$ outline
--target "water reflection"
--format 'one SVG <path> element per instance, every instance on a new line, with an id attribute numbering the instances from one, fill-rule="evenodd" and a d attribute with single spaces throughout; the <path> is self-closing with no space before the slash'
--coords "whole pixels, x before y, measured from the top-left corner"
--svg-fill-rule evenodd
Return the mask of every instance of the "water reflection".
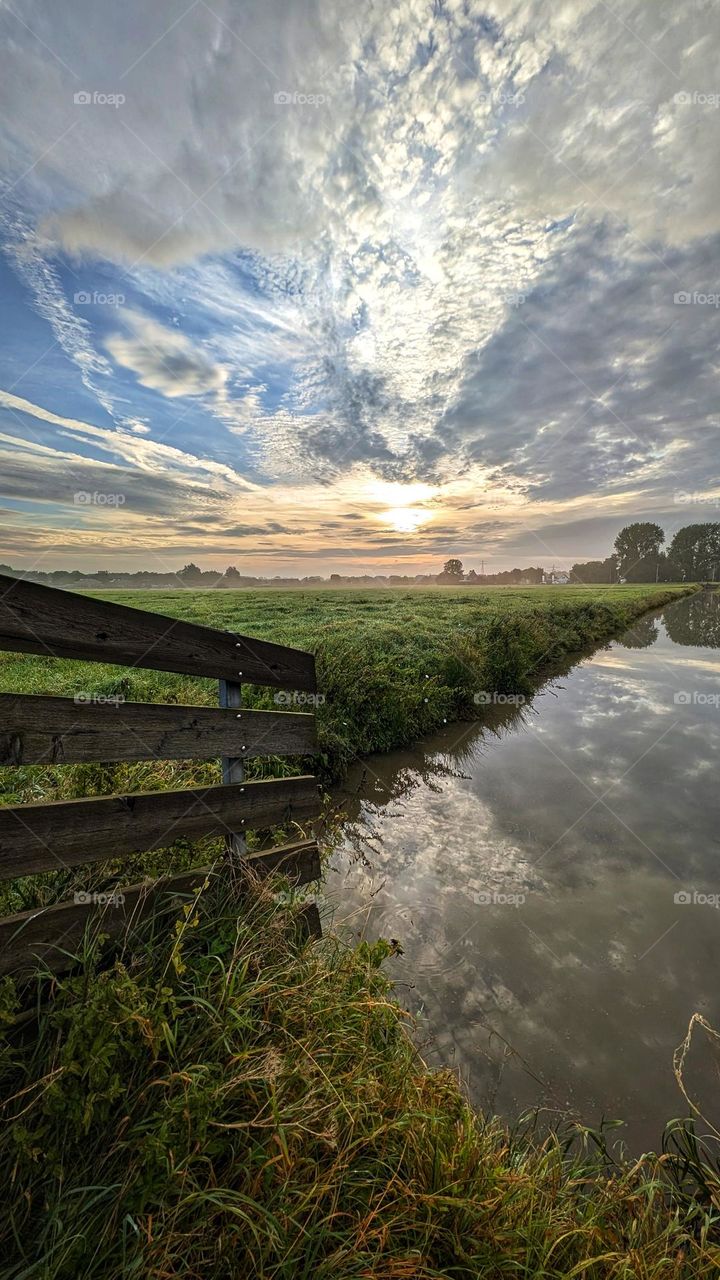
<path id="1" fill-rule="evenodd" d="M 666 626 L 668 636 L 675 644 L 720 648 L 720 610 L 718 606 L 718 592 L 705 591 L 685 602 L 682 608 L 667 611 Z"/>
<path id="2" fill-rule="evenodd" d="M 623 641 L 627 648 L 647 648 L 656 642 L 659 633 L 657 620 L 653 615 L 636 620 L 630 629 L 624 634 Z"/>
<path id="3" fill-rule="evenodd" d="M 350 820 L 329 881 L 338 919 L 363 936 L 398 938 L 405 953 L 393 962 L 401 997 L 421 1017 L 431 1060 L 458 1066 L 475 1101 L 513 1117 L 528 1105 L 572 1112 L 593 1125 L 604 1116 L 625 1119 L 624 1138 L 632 1149 L 658 1144 L 664 1120 L 685 1110 L 672 1075 L 672 1055 L 695 1009 L 720 1026 L 717 968 L 719 912 L 696 894 L 720 893 L 720 796 L 716 776 L 720 729 L 720 596 L 708 594 L 672 605 L 660 616 L 640 620 L 622 639 L 554 678 L 525 708 L 489 707 L 481 723 L 456 725 L 413 749 L 374 759 L 353 772 L 342 795 Z M 715 1077 L 709 1061 L 697 1070 L 697 1086 L 707 1099 Z M 696 902 L 675 901 L 675 895 L 695 892 Z"/>

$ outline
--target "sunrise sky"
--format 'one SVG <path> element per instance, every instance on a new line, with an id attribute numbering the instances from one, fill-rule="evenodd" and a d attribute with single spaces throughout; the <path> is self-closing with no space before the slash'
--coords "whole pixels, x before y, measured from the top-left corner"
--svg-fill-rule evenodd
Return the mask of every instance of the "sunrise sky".
<path id="1" fill-rule="evenodd" d="M 720 149 L 719 6 L 711 0 L 509 0 L 372 3 L 367 0 L 76 0 L 0 2 L 1 71 L 0 316 L 0 560 L 15 566 L 179 569 L 187 560 L 259 574 L 434 572 L 450 553 L 479 570 L 606 556 L 618 529 L 633 518 L 655 519 L 667 529 L 719 515 Z"/>

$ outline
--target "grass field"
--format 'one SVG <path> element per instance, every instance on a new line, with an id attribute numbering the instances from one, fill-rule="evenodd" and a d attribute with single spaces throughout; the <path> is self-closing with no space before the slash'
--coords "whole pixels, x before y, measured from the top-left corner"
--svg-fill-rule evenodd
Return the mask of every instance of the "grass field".
<path id="1" fill-rule="evenodd" d="M 299 939 L 294 895 L 273 896 L 268 885 L 236 901 L 225 877 L 210 886 L 144 952 L 140 947 L 99 972 L 90 945 L 80 972 L 60 979 L 32 1034 L 0 1033 L 0 1156 L 10 1184 L 0 1207 L 0 1275 L 8 1280 L 246 1280 L 478 1280 L 710 1280 L 720 1274 L 718 1168 L 698 1155 L 692 1137 L 680 1136 L 678 1153 L 608 1168 L 602 1149 L 552 1136 L 542 1141 L 471 1111 L 451 1073 L 428 1071 L 405 1032 L 407 1021 L 380 969 L 388 943 L 348 948 L 331 935 L 310 944 Z M 123 602 L 314 649 L 325 703 L 319 710 L 326 770 L 336 772 L 357 752 L 398 745 L 450 718 L 474 713 L 473 692 L 530 690 L 548 662 L 603 640 L 685 589 L 621 587 L 414 592 L 279 592 L 116 594 Z M 215 702 L 217 688 L 209 681 L 3 654 L 0 688 L 37 693 L 117 692 L 138 700 Z M 217 765 L 153 765 L 3 770 L 4 798 L 31 799 L 217 781 Z M 80 875 L 84 889 L 207 859 L 206 848 L 178 846 Z M 7 885 L 0 912 L 69 896 L 73 873 L 56 873 Z M 0 983 L 0 1025 L 17 1010 L 12 987 Z M 255 705 L 272 705 L 272 694 L 255 690 Z M 279 772 L 286 766 L 276 759 L 261 767 Z"/>
<path id="2" fill-rule="evenodd" d="M 339 776 L 354 758 L 407 744 L 444 723 L 478 714 L 474 696 L 481 691 L 530 693 L 547 663 L 615 635 L 642 613 L 688 591 L 682 586 L 577 587 L 397 590 L 107 592 L 102 598 L 315 651 L 319 688 L 325 701 L 317 710 L 321 757 L 311 761 L 268 759 L 247 762 L 250 778 L 318 770 L 327 782 Z M 0 690 L 73 696 L 79 693 L 119 694 L 130 701 L 217 704 L 217 685 L 213 681 L 150 671 L 5 653 L 0 654 Z M 137 764 L 42 766 L 0 769 L 0 801 L 16 803 L 217 783 L 221 779 L 217 762 L 150 762 Z M 88 884 L 88 873 L 49 873 L 0 886 L 0 911 L 21 911 L 81 888 L 98 889 L 120 876 L 125 883 L 141 874 L 181 869 L 209 856 L 217 844 L 176 842 L 171 849 L 96 867 L 96 878 Z M 259 707 L 276 707 L 276 691 L 246 686 L 246 703 Z M 108 715 L 123 716 L 121 708 L 108 707 Z"/>
<path id="3" fill-rule="evenodd" d="M 98 598 L 312 650 L 317 658 L 319 687 L 326 700 L 319 716 L 329 766 L 337 771 L 345 757 L 401 745 L 446 719 L 470 712 L 474 693 L 482 689 L 518 692 L 531 686 L 546 662 L 616 633 L 643 612 L 689 590 L 673 585 L 415 590 L 222 591 L 124 592 L 92 593 Z M 122 693 L 128 700 L 215 703 L 218 691 L 213 681 L 167 674 L 0 653 L 0 689 L 71 696 L 79 692 Z M 273 705 L 274 692 L 247 688 L 245 697 L 254 705 Z"/>

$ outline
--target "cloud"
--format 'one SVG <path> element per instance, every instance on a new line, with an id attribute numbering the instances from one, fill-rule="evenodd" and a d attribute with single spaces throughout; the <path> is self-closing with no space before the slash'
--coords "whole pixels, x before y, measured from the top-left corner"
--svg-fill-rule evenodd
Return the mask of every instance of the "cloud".
<path id="1" fill-rule="evenodd" d="M 718 429 L 715 359 L 719 313 L 702 305 L 678 305 L 675 301 L 678 284 L 691 291 L 707 290 L 719 243 L 701 240 L 671 256 L 669 269 L 650 252 L 636 252 L 624 237 L 606 232 L 601 236 L 587 226 L 578 230 L 561 257 L 489 341 L 465 359 L 454 399 L 437 423 L 429 468 L 442 456 L 461 457 L 493 467 L 493 482 L 521 480 L 530 499 L 560 499 L 640 487 L 671 489 L 679 475 L 692 488 L 704 477 L 715 484 L 720 476 L 719 464 L 712 448 Z"/>
<path id="2" fill-rule="evenodd" d="M 694 490 L 717 482 L 717 339 L 720 310 L 703 303 L 675 304 L 675 293 L 712 294 L 720 233 L 720 171 L 706 160 L 720 143 L 720 108 L 714 100 L 719 13 L 701 0 L 683 0 L 673 8 L 639 0 L 621 15 L 600 0 L 493 0 L 437 6 L 406 0 L 385 8 L 353 0 L 249 0 L 241 9 L 225 0 L 180 11 L 170 0 L 116 7 L 78 0 L 69 16 L 36 0 L 27 0 L 22 21 L 0 10 L 0 30 L 14 54 L 0 83 L 0 102 L 12 124 L 0 143 L 6 235 L 36 308 L 118 430 L 105 437 L 86 423 L 84 446 L 141 468 L 171 466 L 205 484 L 255 469 L 288 503 L 326 486 L 338 507 L 344 478 L 372 473 L 394 481 L 432 480 L 448 491 L 458 476 L 483 499 L 478 523 L 486 528 L 488 509 L 513 532 L 519 518 L 536 528 L 577 515 L 575 502 L 664 505 L 677 483 Z M 120 315 L 85 318 L 70 306 L 70 274 L 113 272 L 133 300 Z M 174 427 L 161 402 L 186 398 L 198 404 L 189 439 L 175 458 L 149 439 Z M 78 89 L 124 96 L 120 106 L 73 102 Z"/>
<path id="3" fill-rule="evenodd" d="M 129 333 L 113 333 L 106 341 L 106 347 L 117 363 L 133 371 L 142 385 L 167 397 L 196 396 L 219 391 L 225 386 L 227 371 L 193 346 L 183 334 L 168 329 L 149 317 L 127 309 L 122 316 Z"/>
<path id="4" fill-rule="evenodd" d="M 194 478 L 206 478 L 216 486 L 241 490 L 246 493 L 260 490 L 231 467 L 221 462 L 188 453 L 164 442 L 137 435 L 134 431 L 100 427 L 80 420 L 64 417 L 6 391 L 0 390 L 0 409 L 4 409 L 22 426 L 22 415 L 27 415 L 38 421 L 59 427 L 61 436 L 69 436 L 76 442 L 91 444 L 99 450 L 129 464 L 138 471 L 154 474 L 172 471 L 181 471 Z"/>
<path id="5" fill-rule="evenodd" d="M 12 227 L 4 247 L 17 272 L 33 296 L 38 313 L 51 327 L 55 340 L 75 363 L 79 370 L 83 384 L 91 391 L 105 411 L 112 416 L 114 406 L 105 381 L 110 371 L 109 362 L 94 348 L 88 322 L 74 312 L 64 292 L 55 266 L 43 253 L 39 243 L 22 218 Z M 37 354 L 32 358 L 37 362 Z"/>

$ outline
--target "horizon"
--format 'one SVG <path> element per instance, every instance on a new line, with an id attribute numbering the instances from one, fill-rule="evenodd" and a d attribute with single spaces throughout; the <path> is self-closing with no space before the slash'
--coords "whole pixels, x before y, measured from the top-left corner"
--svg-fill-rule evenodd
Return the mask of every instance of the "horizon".
<path id="1" fill-rule="evenodd" d="M 28 568 L 0 563 L 0 573 L 10 569 L 24 575 L 49 573 L 60 574 L 82 573 L 86 576 L 94 576 L 99 573 L 121 576 L 129 576 L 135 573 L 144 573 L 179 577 L 186 565 L 160 570 L 149 568 L 142 569 L 99 568 L 83 570 L 77 566 L 50 568 L 44 563 L 42 567 Z M 300 582 L 310 577 L 318 578 L 322 577 L 322 581 L 329 581 L 331 577 L 347 578 L 405 576 L 412 578 L 426 577 L 430 579 L 437 578 L 442 572 L 442 565 L 437 568 L 435 573 L 422 574 L 374 573 L 343 574 L 335 571 L 327 575 L 304 575 L 300 576 L 280 574 L 266 575 L 258 575 L 247 573 L 236 565 L 226 566 L 222 569 L 201 565 L 195 565 L 202 573 L 211 572 L 222 576 L 228 567 L 237 569 L 240 577 L 271 581 L 275 578 Z M 554 571 L 567 572 L 557 565 L 553 565 L 548 568 L 541 565 L 517 565 L 512 568 L 521 573 L 540 568 L 547 573 Z M 470 573 L 482 576 L 483 572 L 479 567 L 463 562 L 463 575 L 465 579 Z M 490 576 L 503 570 L 489 570 L 485 568 L 484 573 Z"/>
<path id="2" fill-rule="evenodd" d="M 367 4 L 257 3 L 96 5 L 81 0 L 67 14 L 41 0 L 0 12 L 3 45 L 0 226 L 0 309 L 6 337 L 0 352 L 1 559 L 23 570 L 148 565 L 160 574 L 192 559 L 215 571 L 234 563 L 247 576 L 428 574 L 454 554 L 479 573 L 535 564 L 559 568 L 608 555 L 617 531 L 632 520 L 659 522 L 669 539 L 681 525 L 718 518 L 716 369 L 720 300 L 715 270 L 720 234 L 717 167 L 707 162 L 720 143 L 720 108 L 712 34 L 720 34 L 720 17 L 699 1 L 636 3 L 622 18 L 593 0 L 551 7 L 534 0 L 486 0 L 478 5 L 403 3 L 385 13 Z"/>

